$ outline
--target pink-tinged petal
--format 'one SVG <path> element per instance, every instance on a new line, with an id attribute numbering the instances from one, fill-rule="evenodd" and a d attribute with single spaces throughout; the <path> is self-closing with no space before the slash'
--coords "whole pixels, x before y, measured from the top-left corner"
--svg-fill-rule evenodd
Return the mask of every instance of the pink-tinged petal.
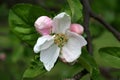
<path id="1" fill-rule="evenodd" d="M 43 28 L 45 29 L 41 29 L 39 30 L 40 34 L 44 35 L 48 35 L 51 34 L 51 28 Z"/>
<path id="2" fill-rule="evenodd" d="M 69 38 L 68 42 L 64 45 L 61 52 L 61 54 L 63 59 L 64 57 L 65 61 L 70 62 L 72 62 L 79 58 L 79 57 L 81 53 L 81 48 L 87 44 L 86 40 L 85 40 L 83 36 L 82 38 L 82 36 L 72 32 L 68 31 L 67 30 L 67 35 Z"/>
<path id="3" fill-rule="evenodd" d="M 59 55 L 60 49 L 60 48 L 56 46 L 58 45 L 53 44 L 52 46 L 47 49 L 41 51 L 40 56 L 40 61 L 43 62 L 44 65 L 46 70 L 49 71 L 54 67 L 55 62 L 56 62 Z"/>
<path id="4" fill-rule="evenodd" d="M 49 47 L 54 43 L 54 39 L 53 36 L 48 35 L 44 35 L 46 36 L 39 37 L 35 45 L 33 50 L 34 50 L 35 53 L 37 53 L 44 49 L 48 48 Z"/>
<path id="5" fill-rule="evenodd" d="M 60 54 L 59 56 L 61 61 L 65 63 L 67 63 L 66 59 L 63 57 L 64 56 Z"/>
<path id="6" fill-rule="evenodd" d="M 47 35 L 51 33 L 52 29 L 52 19 L 46 16 L 42 16 L 40 17 L 36 20 L 34 25 L 36 29 L 37 32 L 43 35 Z"/>
<path id="7" fill-rule="evenodd" d="M 66 30 L 70 28 L 71 20 L 70 16 L 64 12 L 63 12 L 59 14 L 53 18 L 53 25 L 52 32 L 55 33 L 65 33 Z"/>
<path id="8" fill-rule="evenodd" d="M 82 34 L 84 31 L 84 29 L 82 25 L 78 24 L 71 24 L 70 29 L 70 31 L 74 32 L 78 34 Z"/>

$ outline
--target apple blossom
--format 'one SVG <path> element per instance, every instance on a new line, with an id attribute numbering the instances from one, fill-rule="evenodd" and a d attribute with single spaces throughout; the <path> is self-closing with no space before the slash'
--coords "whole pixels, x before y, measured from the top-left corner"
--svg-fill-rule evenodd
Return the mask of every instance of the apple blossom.
<path id="1" fill-rule="evenodd" d="M 64 61 L 62 62 L 66 62 L 70 63 L 73 62 L 77 59 L 78 59 L 81 54 L 81 48 L 87 44 L 86 40 L 82 36 L 77 33 L 79 32 L 73 31 L 70 30 L 71 20 L 70 16 L 64 12 L 63 12 L 59 14 L 53 18 L 52 25 L 52 31 L 53 35 L 44 35 L 41 37 L 39 37 L 34 47 L 34 52 L 36 53 L 40 52 L 40 61 L 43 62 L 43 66 L 44 65 L 46 70 L 49 71 L 53 68 L 54 65 L 57 60 L 58 56 L 59 57 Z M 45 25 L 41 26 L 44 27 L 45 27 Z"/>

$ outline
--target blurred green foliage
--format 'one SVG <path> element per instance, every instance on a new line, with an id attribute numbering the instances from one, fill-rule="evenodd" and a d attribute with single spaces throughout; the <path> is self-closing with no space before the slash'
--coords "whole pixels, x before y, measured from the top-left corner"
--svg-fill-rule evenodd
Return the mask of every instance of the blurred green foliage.
<path id="1" fill-rule="evenodd" d="M 0 4 L 0 21 L 3 20 L 7 20 L 7 18 L 8 12 L 9 12 L 7 7 L 6 4 L 2 4 L 1 6 Z"/>
<path id="2" fill-rule="evenodd" d="M 24 72 L 27 68 L 30 63 L 31 59 L 34 58 L 34 54 L 31 48 L 22 41 L 21 41 L 11 32 L 10 31 L 8 24 L 7 18 L 9 10 L 8 4 L 4 3 L 0 5 L 0 48 L 0 54 L 3 53 L 6 55 L 6 59 L 4 61 L 0 60 L 0 80 L 21 80 Z M 112 77 L 113 76 L 115 80 L 119 80 L 120 78 L 120 72 L 119 68 L 120 64 L 116 64 L 120 62 L 120 58 L 118 57 L 120 53 L 119 48 L 117 51 L 116 49 L 109 52 L 106 52 L 103 47 L 107 47 L 108 49 L 106 50 L 112 50 L 108 48 L 111 47 L 120 47 L 120 42 L 117 41 L 111 33 L 106 30 L 103 26 L 94 20 L 91 19 L 90 25 L 90 29 L 93 39 L 94 58 L 97 64 L 101 67 L 113 68 L 110 71 Z M 119 6 L 120 0 L 90 0 L 91 6 L 94 12 L 101 16 L 102 17 L 119 31 L 120 31 L 120 17 L 120 10 Z M 46 73 L 46 74 L 41 77 L 37 77 L 32 79 L 24 79 L 27 80 L 61 80 L 65 79 L 70 78 L 75 74 L 83 69 L 82 65 L 71 66 L 63 63 L 60 61 L 58 61 L 56 65 L 51 72 Z M 50 11 L 57 14 L 58 13 L 59 13 L 61 9 L 62 11 L 66 9 L 63 9 L 63 8 L 69 5 L 66 0 L 60 1 L 62 0 L 38 0 L 36 5 L 41 6 L 50 12 Z M 89 76 L 91 75 L 87 74 L 89 75 L 84 76 L 82 80 L 89 80 Z M 73 15 L 76 14 L 80 14 L 76 12 L 76 11 L 73 10 Z M 113 61 L 113 60 L 117 63 L 109 63 L 109 61 Z M 22 25 L 20 24 L 15 24 L 20 27 Z M 117 57 L 115 56 L 116 52 L 118 53 Z M 22 28 L 19 28 L 15 30 L 18 31 L 20 30 L 17 30 Z M 108 58 L 107 57 L 108 55 L 112 57 Z M 33 26 L 31 23 L 29 26 Z M 114 68 L 118 68 L 118 70 L 114 69 Z M 67 10 L 65 10 L 69 12 L 71 11 Z M 19 11 L 15 11 L 19 13 L 20 15 Z M 19 33 L 25 33 L 23 32 L 25 31 L 21 32 Z M 35 18 L 33 21 L 30 22 L 34 22 Z M 23 34 L 22 36 L 19 37 L 23 37 Z M 80 17 L 80 15 L 77 16 Z M 26 24 L 21 24 L 24 25 Z M 89 65 L 92 66 L 94 65 Z M 101 57 L 102 55 L 102 59 Z"/>

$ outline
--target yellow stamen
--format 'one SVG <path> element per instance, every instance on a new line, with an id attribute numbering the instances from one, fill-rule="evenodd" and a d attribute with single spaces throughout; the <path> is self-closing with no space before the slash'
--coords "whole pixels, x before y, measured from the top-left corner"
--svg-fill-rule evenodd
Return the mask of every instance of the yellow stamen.
<path id="1" fill-rule="evenodd" d="M 60 48 L 64 46 L 64 45 L 68 40 L 67 36 L 66 35 L 61 33 L 62 34 L 56 34 L 55 36 L 54 43 L 58 45 L 59 48 L 60 46 Z"/>

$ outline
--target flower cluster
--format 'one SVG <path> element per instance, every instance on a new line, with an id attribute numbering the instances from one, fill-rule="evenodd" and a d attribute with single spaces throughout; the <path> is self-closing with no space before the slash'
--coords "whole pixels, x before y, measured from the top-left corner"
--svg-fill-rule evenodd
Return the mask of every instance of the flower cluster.
<path id="1" fill-rule="evenodd" d="M 54 65 L 57 60 L 58 56 L 59 57 L 64 61 L 62 62 L 67 62 L 69 63 L 75 61 L 78 57 L 79 59 L 79 57 L 81 53 L 81 48 L 87 44 L 86 40 L 80 35 L 83 33 L 84 29 L 81 25 L 77 24 L 71 24 L 71 19 L 69 15 L 67 13 L 63 12 L 59 14 L 52 19 L 46 16 L 42 16 L 38 18 L 35 22 L 35 27 L 38 33 L 40 33 L 42 36 L 43 37 L 39 37 L 34 47 L 34 52 L 37 53 L 41 52 L 40 55 L 40 61 L 43 62 L 44 65 L 46 70 L 49 71 L 53 68 Z"/>

